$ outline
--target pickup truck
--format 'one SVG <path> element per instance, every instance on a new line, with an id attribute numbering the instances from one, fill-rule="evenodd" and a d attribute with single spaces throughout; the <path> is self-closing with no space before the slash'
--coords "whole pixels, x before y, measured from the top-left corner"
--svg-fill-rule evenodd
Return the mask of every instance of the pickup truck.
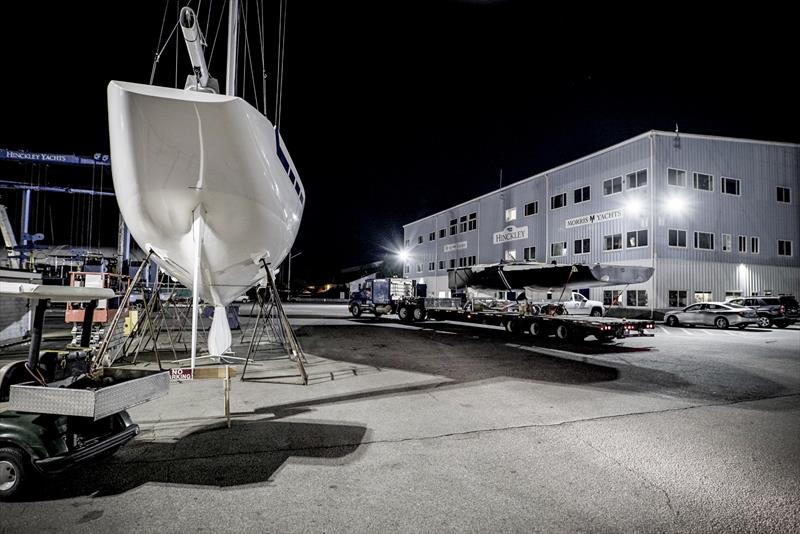
<path id="1" fill-rule="evenodd" d="M 572 292 L 568 295 L 565 295 L 565 299 L 557 302 L 553 300 L 539 301 L 534 301 L 531 303 L 541 307 L 548 304 L 561 304 L 568 315 L 588 315 L 594 317 L 600 317 L 604 315 L 605 309 L 601 302 L 590 300 L 578 292 Z"/>

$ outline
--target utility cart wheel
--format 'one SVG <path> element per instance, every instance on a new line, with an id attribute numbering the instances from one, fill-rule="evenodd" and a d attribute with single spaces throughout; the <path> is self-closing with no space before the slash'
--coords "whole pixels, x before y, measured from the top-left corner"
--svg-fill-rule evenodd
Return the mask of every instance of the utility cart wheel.
<path id="1" fill-rule="evenodd" d="M 424 321 L 426 317 L 426 314 L 424 309 L 420 307 L 416 307 L 413 311 L 413 317 L 414 321 Z"/>
<path id="2" fill-rule="evenodd" d="M 541 323 L 537 321 L 533 321 L 530 325 L 529 330 L 530 334 L 535 337 L 540 337 L 543 333 L 543 329 Z"/>
<path id="3" fill-rule="evenodd" d="M 21 450 L 15 447 L 9 447 L 5 448 L 0 448 L 0 500 L 10 499 L 18 495 L 25 489 L 29 475 L 28 470 L 28 459 L 25 453 Z"/>
<path id="4" fill-rule="evenodd" d="M 567 340 L 570 334 L 569 329 L 564 325 L 559 325 L 556 329 L 556 336 L 561 340 Z"/>
<path id="5" fill-rule="evenodd" d="M 729 325 L 727 318 L 723 317 L 717 317 L 714 322 L 715 326 L 719 329 L 727 329 Z"/>
<path id="6" fill-rule="evenodd" d="M 355 303 L 351 305 L 350 310 L 351 314 L 355 317 L 360 317 L 362 313 L 362 310 L 359 304 Z"/>
<path id="7" fill-rule="evenodd" d="M 407 306 L 403 305 L 404 306 L 400 306 L 397 313 L 399 318 L 402 322 L 411 322 L 412 318 L 412 313 Z"/>

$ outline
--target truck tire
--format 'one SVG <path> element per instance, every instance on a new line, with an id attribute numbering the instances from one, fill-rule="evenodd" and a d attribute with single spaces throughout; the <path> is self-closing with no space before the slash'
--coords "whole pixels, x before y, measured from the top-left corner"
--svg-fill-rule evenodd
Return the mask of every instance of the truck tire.
<path id="1" fill-rule="evenodd" d="M 556 329 L 556 335 L 558 339 L 562 340 L 566 340 L 570 337 L 570 332 L 566 325 L 560 324 L 562 325 L 557 326 Z"/>
<path id="2" fill-rule="evenodd" d="M 350 310 L 352 316 L 357 318 L 361 316 L 362 312 L 361 306 L 359 304 L 355 303 L 351 305 Z"/>
<path id="3" fill-rule="evenodd" d="M 398 309 L 397 313 L 400 320 L 404 322 L 408 323 L 412 321 L 412 310 L 410 310 L 408 306 L 402 305 Z"/>
<path id="4" fill-rule="evenodd" d="M 419 307 L 415 307 L 412 314 L 413 316 L 414 321 L 424 321 L 426 318 L 426 313 L 424 309 L 424 308 Z"/>
<path id="5" fill-rule="evenodd" d="M 529 327 L 529 332 L 532 336 L 537 337 L 541 337 L 543 334 L 543 329 L 542 324 L 538 321 L 532 321 Z"/>
<path id="6" fill-rule="evenodd" d="M 516 332 L 516 327 L 515 322 L 513 319 L 509 319 L 504 325 L 505 328 L 507 332 L 512 333 Z"/>
<path id="7" fill-rule="evenodd" d="M 29 460 L 26 454 L 21 450 L 15 447 L 0 448 L 0 500 L 11 499 L 21 494 L 26 488 L 28 483 L 28 479 L 31 474 L 28 468 L 29 464 Z"/>
<path id="8" fill-rule="evenodd" d="M 590 316 L 595 317 L 601 317 L 603 314 L 602 309 L 596 307 L 592 309 L 590 313 Z"/>

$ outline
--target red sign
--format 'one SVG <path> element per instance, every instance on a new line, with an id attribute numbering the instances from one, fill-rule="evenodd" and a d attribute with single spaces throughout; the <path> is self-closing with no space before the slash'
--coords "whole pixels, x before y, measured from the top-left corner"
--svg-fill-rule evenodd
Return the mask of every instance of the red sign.
<path id="1" fill-rule="evenodd" d="M 170 380 L 193 380 L 193 374 L 191 368 L 171 368 L 170 371 Z"/>

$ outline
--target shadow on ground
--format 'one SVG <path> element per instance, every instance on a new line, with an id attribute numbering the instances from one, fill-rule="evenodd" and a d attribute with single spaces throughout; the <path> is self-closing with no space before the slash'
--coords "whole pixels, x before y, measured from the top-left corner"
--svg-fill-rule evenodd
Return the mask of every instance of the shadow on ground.
<path id="1" fill-rule="evenodd" d="M 329 424 L 317 422 L 234 421 L 231 429 L 217 427 L 198 431 L 187 436 L 174 443 L 150 443 L 137 441 L 123 448 L 111 459 L 67 472 L 56 478 L 45 480 L 21 500 L 30 501 L 54 500 L 88 495 L 101 496 L 121 494 L 147 483 L 213 486 L 223 488 L 268 483 L 273 475 L 290 458 L 297 458 L 301 461 L 336 465 L 352 462 L 367 431 L 366 427 L 340 424 Z"/>

